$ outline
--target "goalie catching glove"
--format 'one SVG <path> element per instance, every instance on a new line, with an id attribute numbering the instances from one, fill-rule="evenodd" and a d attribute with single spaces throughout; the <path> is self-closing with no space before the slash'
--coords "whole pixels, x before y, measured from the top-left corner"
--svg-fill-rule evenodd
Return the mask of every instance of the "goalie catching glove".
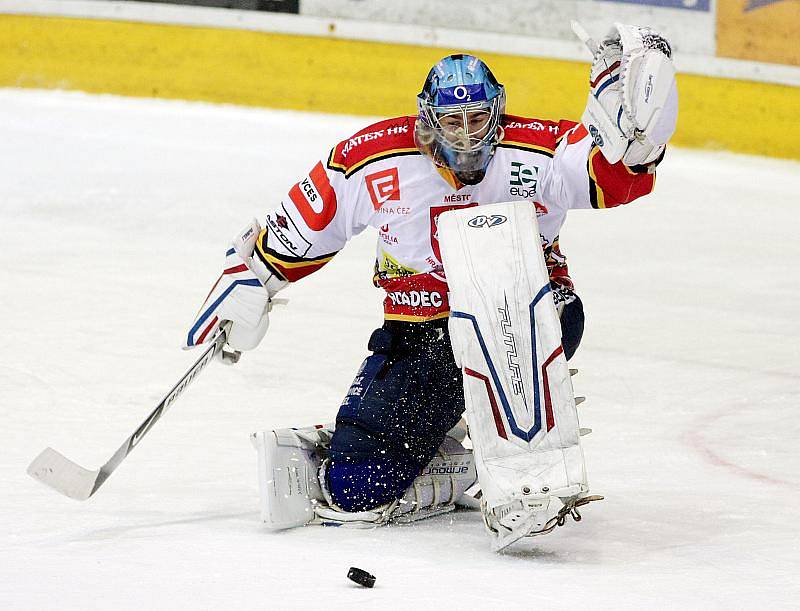
<path id="1" fill-rule="evenodd" d="M 268 313 L 271 307 L 271 297 L 289 283 L 277 277 L 259 260 L 253 257 L 257 240 L 261 232 L 260 224 L 255 220 L 237 235 L 226 255 L 224 270 L 206 298 L 189 330 L 183 348 L 189 349 L 210 341 L 225 321 L 233 323 L 225 341 L 235 354 L 221 352 L 224 361 L 236 362 L 239 352 L 255 348 L 261 341 L 269 325 Z"/>
<path id="2" fill-rule="evenodd" d="M 594 55 L 590 76 L 590 91 L 582 122 L 606 159 L 612 164 L 622 160 L 626 166 L 647 165 L 658 160 L 675 129 L 677 121 L 678 97 L 671 48 L 667 40 L 651 29 L 617 23 L 600 43 L 596 44 L 579 24 L 573 21 L 573 28 Z"/>

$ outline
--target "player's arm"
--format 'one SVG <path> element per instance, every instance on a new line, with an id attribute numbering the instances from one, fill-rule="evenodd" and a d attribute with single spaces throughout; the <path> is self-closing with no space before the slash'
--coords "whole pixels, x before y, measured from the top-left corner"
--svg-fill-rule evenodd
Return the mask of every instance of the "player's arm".
<path id="1" fill-rule="evenodd" d="M 350 237 L 363 229 L 364 225 L 356 225 L 355 216 L 347 207 L 356 205 L 356 199 L 347 181 L 338 173 L 332 171 L 319 161 L 307 175 L 292 186 L 280 205 L 267 214 L 264 227 L 257 240 L 254 255 L 264 266 L 277 276 L 288 282 L 295 282 L 322 268 L 345 244 Z"/>
<path id="2" fill-rule="evenodd" d="M 677 93 L 668 42 L 650 30 L 617 24 L 614 37 L 610 35 L 599 45 L 589 42 L 596 50 L 590 77 L 590 92 L 581 125 L 564 120 L 559 123 L 558 144 L 552 163 L 543 181 L 543 198 L 564 208 L 608 208 L 628 203 L 652 191 L 655 183 L 655 168 L 664 157 L 666 144 L 674 131 L 677 119 Z"/>
<path id="3" fill-rule="evenodd" d="M 272 298 L 290 283 L 301 279 L 324 266 L 344 245 L 351 236 L 360 232 L 366 225 L 355 211 L 347 208 L 358 204 L 351 187 L 339 173 L 331 172 L 319 161 L 308 174 L 294 185 L 280 204 L 267 214 L 263 227 L 255 220 L 236 237 L 227 252 L 223 271 L 201 307 L 186 337 L 184 348 L 191 348 L 210 340 L 219 326 L 225 321 L 233 322 L 226 343 L 236 352 L 253 349 L 260 343 L 269 325 L 268 315 Z"/>
<path id="4" fill-rule="evenodd" d="M 599 44 L 595 43 L 578 24 L 573 23 L 573 28 L 594 55 L 590 75 L 590 90 L 582 120 L 591 137 L 609 163 L 613 164 L 621 160 L 627 167 L 646 166 L 655 162 L 662 156 L 667 142 L 675 131 L 677 121 L 678 97 L 671 47 L 665 38 L 649 28 L 617 23 Z"/>
<path id="5" fill-rule="evenodd" d="M 610 163 L 594 143 L 583 125 L 567 121 L 559 121 L 561 135 L 550 165 L 541 175 L 540 195 L 545 206 L 564 209 L 601 208 L 610 208 L 629 203 L 653 190 L 655 183 L 655 167 L 660 159 L 648 165 L 628 167 L 621 161 Z"/>

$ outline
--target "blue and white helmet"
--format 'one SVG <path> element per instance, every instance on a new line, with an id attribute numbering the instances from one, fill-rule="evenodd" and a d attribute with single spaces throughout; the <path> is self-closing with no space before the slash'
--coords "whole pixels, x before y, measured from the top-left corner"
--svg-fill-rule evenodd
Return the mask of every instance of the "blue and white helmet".
<path id="1" fill-rule="evenodd" d="M 449 167 L 461 181 L 467 184 L 474 184 L 482 180 L 497 144 L 504 137 L 500 122 L 505 109 L 505 90 L 482 60 L 471 55 L 455 54 L 442 59 L 431 69 L 417 98 L 419 115 L 415 131 L 415 138 L 420 149 L 431 156 L 435 163 Z"/>

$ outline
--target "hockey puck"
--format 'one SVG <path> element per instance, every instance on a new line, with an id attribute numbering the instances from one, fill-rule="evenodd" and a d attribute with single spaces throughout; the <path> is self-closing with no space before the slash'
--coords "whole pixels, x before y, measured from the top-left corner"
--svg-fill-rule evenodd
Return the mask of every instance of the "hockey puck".
<path id="1" fill-rule="evenodd" d="M 366 588 L 371 588 L 375 585 L 376 577 L 361 569 L 354 567 L 350 567 L 347 576 L 350 580 Z"/>

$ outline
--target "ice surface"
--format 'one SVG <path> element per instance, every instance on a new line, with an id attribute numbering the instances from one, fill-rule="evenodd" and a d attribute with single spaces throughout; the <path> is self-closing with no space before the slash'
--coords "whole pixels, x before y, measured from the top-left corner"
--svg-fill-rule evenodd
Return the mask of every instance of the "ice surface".
<path id="1" fill-rule="evenodd" d="M 94 498 L 82 504 L 60 496 L 25 475 L 26 465 L 48 444 L 91 470 L 103 463 L 196 357 L 178 350 L 183 334 L 221 266 L 228 239 L 281 194 L 335 142 L 364 124 L 364 119 L 63 93 L 0 90 L 0 311 L 4 329 L 0 368 L 3 459 L 0 463 L 0 609 L 106 609 L 451 608 L 726 609 L 797 608 L 800 597 L 800 456 L 800 271 L 800 164 L 719 153 L 671 150 L 662 166 L 655 195 L 625 209 L 573 213 L 560 239 L 587 310 L 587 332 L 572 365 L 581 371 L 573 383 L 589 399 L 581 406 L 582 424 L 595 432 L 583 438 L 592 488 L 608 499 L 586 508 L 583 521 L 494 556 L 477 513 L 470 512 L 374 531 L 310 528 L 275 534 L 263 531 L 258 522 L 255 454 L 247 438 L 253 430 L 330 421 L 364 354 L 368 333 L 381 322 L 380 293 L 370 285 L 374 234 L 360 235 L 322 271 L 285 291 L 292 303 L 273 312 L 272 327 L 263 346 L 234 367 L 210 366 Z M 375 590 L 361 590 L 345 578 L 351 564 L 377 575 Z"/>

